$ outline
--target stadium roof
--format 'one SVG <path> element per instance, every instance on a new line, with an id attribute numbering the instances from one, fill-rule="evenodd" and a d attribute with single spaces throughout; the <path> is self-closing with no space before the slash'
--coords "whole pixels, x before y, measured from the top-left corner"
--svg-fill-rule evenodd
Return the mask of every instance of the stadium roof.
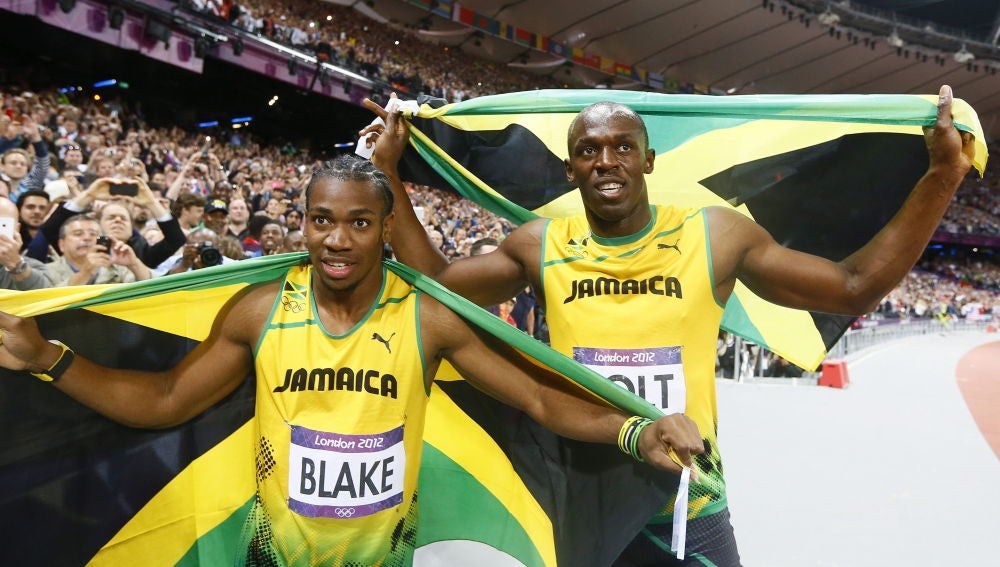
<path id="1" fill-rule="evenodd" d="M 700 90 L 746 94 L 895 93 L 934 94 L 941 84 L 948 84 L 978 111 L 988 136 L 1000 140 L 1000 52 L 997 47 L 999 0 L 745 0 L 511 0 L 503 4 L 488 0 L 462 0 L 459 4 L 478 13 L 576 48 L 696 86 Z M 427 19 L 427 11 L 380 1 L 373 8 L 389 18 L 426 29 L 427 36 L 461 47 L 466 52 L 552 76 L 575 86 L 608 84 L 613 88 L 642 89 L 643 85 L 625 77 L 616 77 L 579 65 L 566 66 L 558 56 L 485 34 L 444 35 L 448 30 L 458 31 L 463 25 L 440 18 Z"/>

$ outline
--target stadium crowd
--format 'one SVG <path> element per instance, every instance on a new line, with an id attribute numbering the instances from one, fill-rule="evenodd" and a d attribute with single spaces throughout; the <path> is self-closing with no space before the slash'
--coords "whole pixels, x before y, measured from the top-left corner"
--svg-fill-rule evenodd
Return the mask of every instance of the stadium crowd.
<path id="1" fill-rule="evenodd" d="M 243 30 L 298 49 L 316 56 L 320 59 L 346 68 L 373 79 L 380 79 L 398 89 L 415 95 L 423 93 L 454 102 L 485 95 L 544 88 L 559 88 L 565 85 L 551 77 L 523 72 L 506 65 L 473 57 L 456 49 L 433 43 L 431 34 L 421 37 L 421 30 L 372 20 L 352 8 L 325 2 L 312 2 L 308 0 L 271 0 L 267 2 L 239 3 L 232 0 L 196 0 L 188 3 L 192 10 L 226 22 Z"/>
<path id="2" fill-rule="evenodd" d="M 97 101 L 54 91 L 35 92 L 5 87 L 0 115 L 0 194 L 9 196 L 0 205 L 17 207 L 10 214 L 21 222 L 9 244 L 0 236 L 1 285 L 10 289 L 135 281 L 263 255 L 302 250 L 303 192 L 312 169 L 324 158 L 287 146 L 268 145 L 245 133 L 222 140 L 170 125 L 150 125 L 126 103 Z M 187 7 L 241 28 L 305 50 L 412 93 L 425 93 L 456 101 L 491 93 L 559 86 L 553 80 L 477 59 L 423 40 L 417 30 L 377 22 L 348 7 L 299 0 L 246 4 L 228 0 L 193 0 Z M 949 253 L 929 254 L 868 318 L 989 318 L 1000 293 L 1000 265 L 989 255 L 968 253 L 952 247 Z M 477 244 L 500 242 L 512 229 L 511 223 L 448 191 L 409 184 L 407 190 L 429 234 L 445 254 L 452 257 L 473 255 Z M 983 180 L 970 178 L 960 190 L 941 227 L 947 233 L 1000 236 L 1000 178 L 991 168 Z M 511 322 L 545 340 L 544 318 L 528 289 L 521 305 L 498 307 Z M 726 350 L 720 343 L 720 360 Z"/>
<path id="3" fill-rule="evenodd" d="M 204 266 L 198 250 L 217 249 L 219 254 L 208 253 L 209 264 L 301 249 L 302 191 L 320 157 L 258 142 L 245 133 L 238 139 L 220 141 L 173 126 L 158 127 L 147 124 L 121 103 L 103 103 L 82 97 L 74 102 L 57 92 L 7 91 L 3 96 L 0 149 L 3 153 L 0 194 L 9 194 L 17 204 L 21 223 L 20 250 L 43 264 L 77 253 L 71 274 L 86 264 L 84 283 L 142 279 Z M 990 315 L 1000 293 L 1000 267 L 989 255 L 929 255 L 871 317 L 926 317 L 942 314 L 958 317 Z M 409 184 L 408 191 L 432 238 L 453 258 L 470 254 L 473 243 L 484 238 L 500 240 L 513 228 L 509 222 L 447 191 Z M 991 170 L 985 180 L 971 180 L 962 188 L 950 217 L 974 210 L 996 226 L 999 208 L 992 189 L 998 180 Z M 61 224 L 81 213 L 93 215 L 103 226 L 89 230 L 79 251 L 67 245 L 75 236 L 62 232 Z M 92 246 L 101 231 L 117 242 L 129 243 L 148 270 L 141 268 L 123 247 L 90 259 L 81 252 Z M 139 186 L 134 196 L 110 195 L 119 181 L 136 179 Z M 67 285 L 71 280 L 64 276 L 50 283 Z M 117 279 L 104 272 L 116 265 Z M 991 229 L 966 226 L 989 235 Z"/>
<path id="4" fill-rule="evenodd" d="M 975 234 L 991 236 L 1000 236 L 1000 198 L 997 194 L 997 189 L 1000 185 L 1000 181 L 995 170 L 988 169 L 983 179 L 969 180 L 961 186 L 957 193 L 954 201 L 943 219 L 941 227 L 945 232 L 960 234 Z"/>

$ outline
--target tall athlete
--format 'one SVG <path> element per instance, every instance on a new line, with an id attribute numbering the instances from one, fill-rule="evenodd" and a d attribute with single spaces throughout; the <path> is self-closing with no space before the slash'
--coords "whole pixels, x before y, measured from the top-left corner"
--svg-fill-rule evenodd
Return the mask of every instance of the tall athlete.
<path id="1" fill-rule="evenodd" d="M 483 391 L 520 409 L 557 432 L 580 440 L 613 443 L 632 420 L 563 390 L 547 375 L 531 375 L 488 346 L 455 314 L 388 271 L 380 261 L 392 220 L 392 194 L 385 176 L 368 162 L 348 155 L 315 172 L 306 193 L 309 262 L 289 269 L 281 279 L 248 288 L 231 299 L 219 314 L 208 338 L 169 371 L 145 372 L 102 367 L 42 338 L 34 321 L 0 313 L 3 336 L 0 365 L 16 370 L 25 369 L 111 419 L 136 427 L 168 427 L 191 419 L 235 389 L 252 368 L 257 376 L 256 429 L 259 497 L 243 530 L 247 565 L 409 565 L 417 507 L 414 496 L 421 454 L 423 421 L 430 385 L 441 358 L 446 358 Z M 664 449 L 671 447 L 685 464 L 703 448 L 693 421 L 680 415 L 664 417 L 638 431 L 639 454 L 656 467 L 679 470 Z"/>
<path id="2" fill-rule="evenodd" d="M 904 276 L 920 256 L 972 162 L 973 138 L 953 127 L 951 116 L 952 90 L 941 87 L 936 125 L 924 131 L 931 164 L 897 214 L 869 243 L 839 263 L 782 247 L 754 221 L 728 208 L 682 209 L 670 206 L 650 206 L 644 176 L 653 171 L 655 154 L 642 119 L 627 106 L 603 101 L 585 109 L 570 123 L 566 178 L 578 185 L 586 214 L 572 218 L 532 220 L 519 227 L 493 253 L 448 262 L 428 244 L 403 188 L 396 168 L 408 138 L 402 118 L 369 102 L 365 105 L 387 121 L 385 127 L 370 125 L 361 134 L 375 133 L 374 162 L 390 175 L 396 195 L 396 228 L 392 245 L 400 260 L 434 276 L 447 287 L 483 306 L 508 300 L 529 284 L 541 292 L 553 347 L 642 396 L 668 414 L 684 413 L 696 421 L 707 450 L 696 458 L 702 481 L 691 488 L 686 565 L 739 566 L 739 557 L 729 518 L 721 460 L 716 442 L 717 418 L 714 373 L 715 343 L 723 309 L 738 278 L 761 297 L 778 304 L 813 311 L 859 315 L 869 312 Z M 671 518 L 659 515 L 630 545 L 615 565 L 626 566 L 683 564 L 670 553 Z"/>

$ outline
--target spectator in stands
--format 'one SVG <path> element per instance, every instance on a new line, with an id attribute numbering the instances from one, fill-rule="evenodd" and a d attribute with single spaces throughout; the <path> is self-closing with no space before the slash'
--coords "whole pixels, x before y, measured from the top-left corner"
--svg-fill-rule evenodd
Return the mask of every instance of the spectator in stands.
<path id="1" fill-rule="evenodd" d="M 138 194 L 132 201 L 139 202 L 148 207 L 164 237 L 161 241 L 151 245 L 133 226 L 127 201 L 109 202 L 100 208 L 99 218 L 104 234 L 128 243 L 135 251 L 138 258 L 148 267 L 156 266 L 182 246 L 186 240 L 178 222 L 161 205 L 144 181 L 133 180 L 138 186 Z M 89 211 L 95 203 L 111 201 L 109 187 L 121 180 L 102 178 L 92 183 L 88 189 L 57 207 L 45 222 L 29 247 L 28 255 L 40 261 L 47 260 L 49 245 L 57 243 L 59 230 L 65 220 L 73 215 Z"/>
<path id="2" fill-rule="evenodd" d="M 62 169 L 67 170 L 81 174 L 87 169 L 83 162 L 84 158 L 82 150 L 80 146 L 75 144 L 71 144 L 63 147 Z"/>
<path id="3" fill-rule="evenodd" d="M 218 235 L 225 235 L 227 228 L 228 207 L 227 202 L 219 198 L 211 198 L 205 204 L 202 219 L 205 227 L 210 229 Z"/>
<path id="4" fill-rule="evenodd" d="M 26 290 L 53 287 L 51 282 L 42 263 L 32 258 L 26 258 L 21 256 L 22 241 L 19 228 L 18 211 L 15 204 L 5 197 L 0 197 L 0 218 L 6 218 L 11 219 L 13 226 L 12 236 L 0 233 L 0 289 L 17 290 Z"/>
<path id="5" fill-rule="evenodd" d="M 306 245 L 303 233 L 301 230 L 289 230 L 283 240 L 283 244 L 280 252 L 284 253 L 291 252 L 298 252 L 306 250 Z"/>
<path id="6" fill-rule="evenodd" d="M 17 202 L 17 206 L 19 213 L 21 238 L 23 243 L 21 252 L 25 251 L 31 241 L 38 232 L 48 212 L 50 203 L 50 197 L 44 190 L 32 189 L 23 192 Z"/>
<path id="7" fill-rule="evenodd" d="M 285 214 L 285 226 L 289 231 L 300 230 L 302 226 L 303 215 L 302 211 L 292 206 Z"/>
<path id="8" fill-rule="evenodd" d="M 188 235 L 186 243 L 178 253 L 168 258 L 153 270 L 155 276 L 171 275 L 233 262 L 231 258 L 225 256 L 219 248 L 219 236 L 211 230 L 206 228 L 200 228 L 193 231 Z"/>
<path id="9" fill-rule="evenodd" d="M 203 227 L 202 223 L 205 205 L 205 199 L 198 195 L 190 193 L 181 193 L 174 202 L 172 208 L 172 213 L 176 217 L 181 228 L 187 235 L 197 229 Z"/>
<path id="10" fill-rule="evenodd" d="M 150 269 L 140 261 L 133 250 L 126 242 L 109 238 L 107 243 L 99 243 L 99 238 L 102 234 L 100 223 L 92 216 L 82 214 L 71 217 L 65 221 L 60 229 L 59 246 L 64 253 L 46 267 L 55 286 L 124 283 L 149 279 L 151 275 Z M 110 249 L 104 244 L 110 244 Z"/>
<path id="11" fill-rule="evenodd" d="M 433 245 L 439 250 L 443 251 L 444 238 L 441 232 L 431 227 L 425 227 L 430 240 Z"/>
<path id="12" fill-rule="evenodd" d="M 26 150 L 16 147 L 7 151 L 0 159 L 0 175 L 8 185 L 11 199 L 16 201 L 22 192 L 33 189 L 42 190 L 50 164 L 50 158 L 46 145 L 42 139 L 40 126 L 28 115 L 20 117 L 23 123 L 23 134 L 34 150 L 35 154 L 34 159 Z"/>
<path id="13" fill-rule="evenodd" d="M 232 237 L 241 243 L 249 234 L 249 228 L 248 224 L 250 216 L 250 212 L 245 199 L 241 198 L 234 198 L 229 204 L 227 225 L 224 234 Z"/>
<path id="14" fill-rule="evenodd" d="M 281 223 L 270 218 L 263 226 L 261 230 L 260 247 L 260 255 L 263 256 L 276 254 L 281 252 L 284 236 L 284 230 Z"/>
<path id="15" fill-rule="evenodd" d="M 517 327 L 530 336 L 535 336 L 535 325 L 536 319 L 537 301 L 533 292 L 530 286 L 526 286 L 524 290 L 517 295 L 514 299 L 515 303 L 510 314 L 514 320 Z"/>
<path id="16" fill-rule="evenodd" d="M 115 162 L 110 156 L 111 150 L 102 150 L 102 154 L 92 155 L 91 159 L 88 163 L 85 173 L 85 184 L 92 183 L 98 179 L 115 177 Z"/>

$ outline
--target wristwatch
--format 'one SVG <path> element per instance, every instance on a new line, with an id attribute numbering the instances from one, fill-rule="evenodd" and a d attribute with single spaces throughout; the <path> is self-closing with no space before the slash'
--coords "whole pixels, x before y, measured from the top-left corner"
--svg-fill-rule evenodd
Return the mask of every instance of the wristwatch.
<path id="1" fill-rule="evenodd" d="M 28 268 L 28 264 L 26 260 L 22 257 L 16 267 L 7 271 L 12 275 L 15 276 L 21 275 Z"/>

